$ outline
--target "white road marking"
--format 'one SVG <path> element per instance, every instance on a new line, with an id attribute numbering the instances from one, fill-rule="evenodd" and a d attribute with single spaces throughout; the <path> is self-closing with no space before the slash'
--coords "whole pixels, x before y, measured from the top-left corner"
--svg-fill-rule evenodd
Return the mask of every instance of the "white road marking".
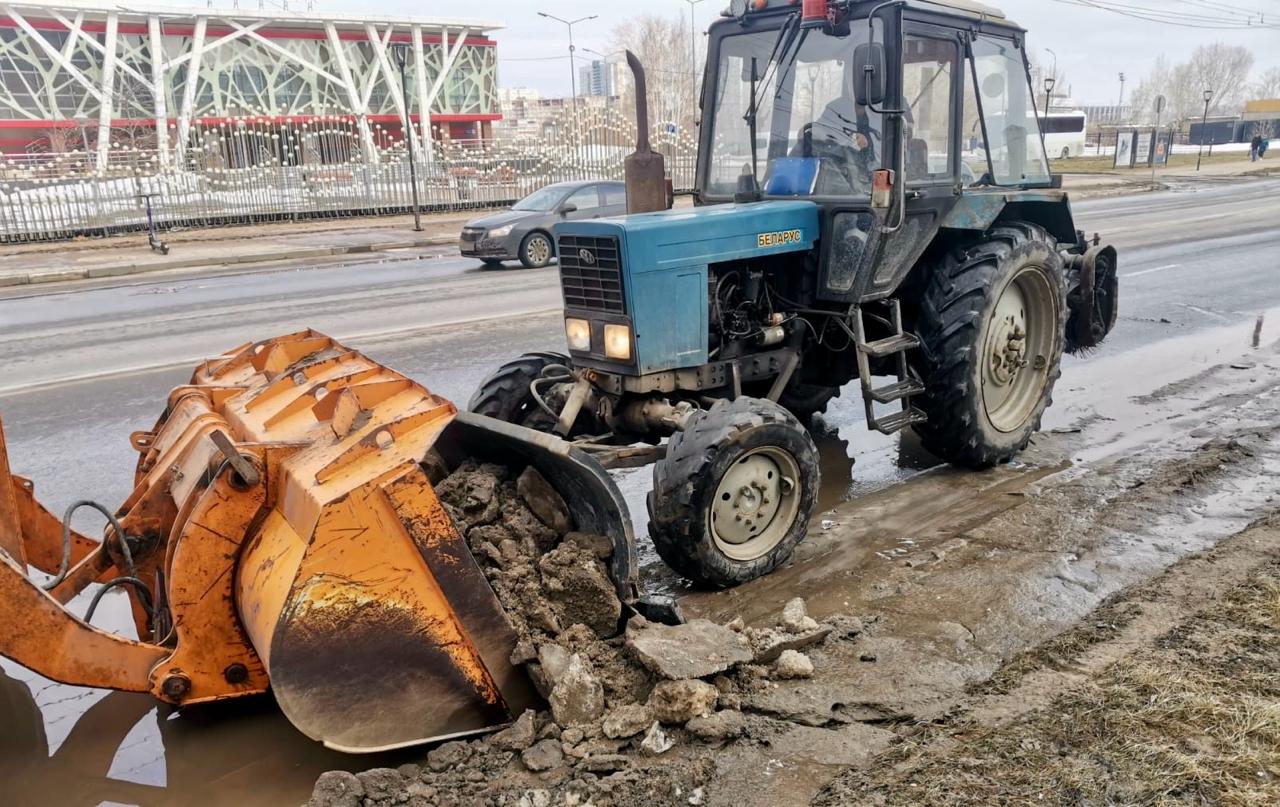
<path id="1" fill-rule="evenodd" d="M 1131 278 L 1180 267 L 1182 264 L 1172 264 L 1163 266 L 1120 275 L 1121 278 Z"/>
<path id="2" fill-rule="evenodd" d="M 1227 317 L 1217 313 L 1197 306 L 1183 303 L 1179 305 L 1187 309 L 1224 322 L 1230 322 L 1231 320 Z"/>

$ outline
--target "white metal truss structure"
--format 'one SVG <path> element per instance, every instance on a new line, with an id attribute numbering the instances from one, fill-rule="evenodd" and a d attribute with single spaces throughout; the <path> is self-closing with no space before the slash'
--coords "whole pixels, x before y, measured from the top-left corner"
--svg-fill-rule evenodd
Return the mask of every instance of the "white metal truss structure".
<path id="1" fill-rule="evenodd" d="M 154 131 L 154 147 L 166 162 L 186 153 L 193 122 L 249 115 L 293 119 L 334 114 L 355 115 L 366 157 L 374 156 L 371 120 L 404 120 L 406 109 L 393 45 L 408 45 L 408 114 L 417 122 L 423 154 L 430 155 L 430 127 L 418 116 L 426 109 L 434 120 L 491 120 L 498 117 L 495 46 L 486 36 L 502 25 L 475 19 L 358 17 L 285 11 L 191 10 L 128 7 L 108 2 L 0 2 L 0 128 L 8 118 L 12 125 L 96 128 L 97 165 L 104 168 L 111 154 L 113 129 L 145 127 Z"/>

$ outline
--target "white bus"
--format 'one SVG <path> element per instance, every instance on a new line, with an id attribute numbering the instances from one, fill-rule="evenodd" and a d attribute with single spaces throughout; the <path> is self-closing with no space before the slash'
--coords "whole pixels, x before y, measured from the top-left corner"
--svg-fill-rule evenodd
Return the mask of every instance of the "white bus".
<path id="1" fill-rule="evenodd" d="M 1041 116 L 1041 126 L 1044 136 L 1046 154 L 1051 159 L 1083 156 L 1086 140 L 1087 118 L 1082 110 L 1064 112 L 1049 112 L 1047 116 Z"/>

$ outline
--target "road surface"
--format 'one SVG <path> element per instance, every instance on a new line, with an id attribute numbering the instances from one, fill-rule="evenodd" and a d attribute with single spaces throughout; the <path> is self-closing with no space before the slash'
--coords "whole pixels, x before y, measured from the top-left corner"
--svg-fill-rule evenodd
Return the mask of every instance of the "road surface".
<path id="1" fill-rule="evenodd" d="M 250 340 L 310 327 L 329 333 L 463 404 L 481 377 L 514 353 L 562 346 L 556 270 L 488 270 L 443 253 L 418 259 L 307 270 L 280 266 L 260 273 L 93 284 L 51 291 L 20 291 L 0 298 L 0 404 L 15 470 L 36 479 L 38 496 L 56 512 L 80 497 L 118 503 L 129 491 L 134 459 L 127 435 L 152 426 L 171 387 L 187 380 L 192 362 Z M 1244 183 L 1203 183 L 1154 194 L 1087 201 L 1076 206 L 1080 227 L 1110 239 L 1121 251 L 1122 319 L 1112 339 L 1087 359 L 1069 358 L 1046 428 L 1069 432 L 1089 423 L 1090 440 L 1070 449 L 1081 463 L 1124 449 L 1136 449 L 1168 433 L 1162 406 L 1207 406 L 1195 379 L 1223 357 L 1244 351 L 1258 315 L 1267 315 L 1267 338 L 1273 341 L 1280 300 L 1280 179 Z M 54 758 L 21 774 L 29 788 L 49 788 L 52 801 L 186 803 L 214 788 L 231 803 L 249 793 L 300 802 L 317 771 L 350 763 L 300 741 L 268 704 L 237 706 L 248 714 L 184 714 L 181 720 L 167 719 L 148 698 L 62 688 L 6 663 L 12 681 L 0 676 L 0 725 L 6 725 L 5 704 L 31 690 L 41 710 L 28 718 Z M 866 493 L 918 475 L 933 462 L 908 440 L 886 439 L 866 432 L 855 390 L 835 403 L 822 435 L 825 510 L 853 491 Z M 906 524 L 920 524 L 919 506 L 883 491 L 885 508 Z M 622 482 L 635 515 L 643 512 L 646 471 L 631 472 Z M 952 475 L 936 500 L 967 496 L 965 479 Z M 104 625 L 119 625 L 121 597 L 111 596 L 101 615 Z M 75 763 L 80 754 L 98 755 L 101 766 Z M 930 524 L 952 521 L 946 512 L 932 512 Z M 103 790 L 100 774 L 108 769 L 113 782 Z M 90 718 L 101 735 L 87 735 Z M 81 528 L 97 532 L 87 515 Z"/>

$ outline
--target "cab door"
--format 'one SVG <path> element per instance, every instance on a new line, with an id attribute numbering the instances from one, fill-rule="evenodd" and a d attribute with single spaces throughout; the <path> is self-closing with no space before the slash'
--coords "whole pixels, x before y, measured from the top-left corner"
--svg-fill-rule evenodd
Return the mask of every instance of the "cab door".
<path id="1" fill-rule="evenodd" d="M 900 128 L 904 160 L 901 181 L 905 183 L 906 206 L 898 230 L 883 235 L 874 267 L 859 296 L 860 302 L 881 299 L 893 294 L 933 240 L 945 215 L 953 207 L 961 190 L 961 148 L 960 131 L 966 61 L 960 31 L 904 20 L 903 27 L 899 108 L 904 110 Z M 891 213 L 887 226 L 895 227 L 897 216 Z"/>

